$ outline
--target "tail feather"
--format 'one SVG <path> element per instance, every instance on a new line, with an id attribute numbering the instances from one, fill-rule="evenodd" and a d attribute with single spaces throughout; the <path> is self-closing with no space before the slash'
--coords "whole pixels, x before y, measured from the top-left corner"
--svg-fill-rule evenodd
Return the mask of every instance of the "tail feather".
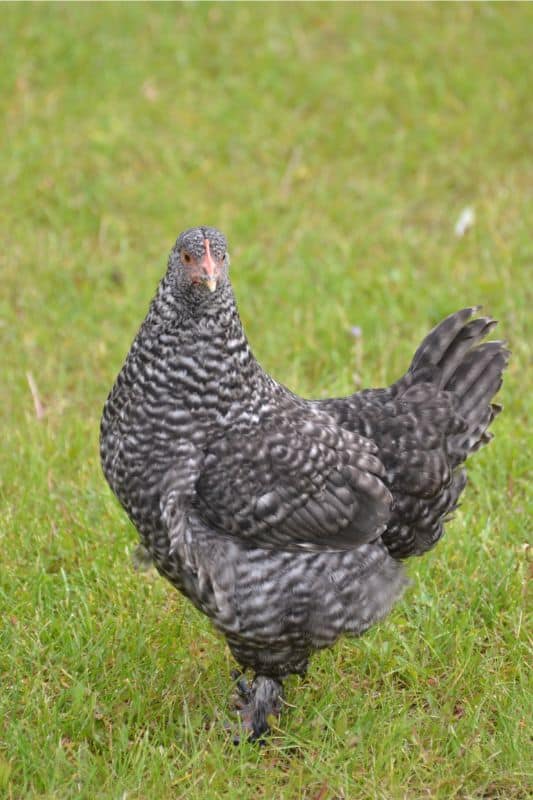
<path id="1" fill-rule="evenodd" d="M 387 485 L 393 496 L 392 516 L 382 538 L 392 556 L 401 559 L 424 553 L 434 545 L 442 535 L 445 523 L 457 505 L 466 482 L 466 472 L 461 466 L 470 455 L 493 438 L 489 426 L 503 408 L 492 400 L 500 387 L 510 353 L 502 341 L 484 341 L 498 322 L 487 316 L 474 316 L 480 307 L 469 307 L 449 316 L 433 329 L 421 343 L 406 374 L 387 389 L 369 390 L 341 400 L 324 401 L 323 406 L 341 422 L 375 441 L 385 468 Z"/>
<path id="2" fill-rule="evenodd" d="M 433 373 L 433 383 L 453 396 L 457 413 L 464 424 L 464 430 L 448 437 L 448 451 L 453 467 L 464 461 L 469 454 L 492 439 L 492 434 L 487 430 L 494 418 L 501 410 L 501 406 L 490 402 L 501 386 L 503 373 L 508 361 L 509 353 L 503 341 L 482 342 L 498 322 L 488 317 L 470 318 L 480 307 L 471 307 L 452 314 L 432 330 L 421 344 L 415 355 L 408 374 L 416 384 L 418 374 L 426 381 L 429 368 Z"/>
<path id="3" fill-rule="evenodd" d="M 429 333 L 422 342 L 415 354 L 411 363 L 410 372 L 414 373 L 419 369 L 425 367 L 438 365 L 449 347 L 456 339 L 457 335 L 463 331 L 467 322 L 476 311 L 481 307 L 476 305 L 475 307 L 466 308 L 451 315 L 446 318 Z"/>
<path id="4" fill-rule="evenodd" d="M 462 399 L 472 396 L 472 392 L 476 392 L 476 396 L 483 393 L 489 382 L 501 377 L 501 371 L 505 365 L 505 358 L 504 343 L 500 341 L 483 342 L 471 349 L 463 358 L 460 364 L 455 370 L 444 388 L 453 392 Z M 500 369 L 491 369 L 491 361 L 501 362 Z"/>
<path id="5" fill-rule="evenodd" d="M 502 384 L 502 376 L 510 354 L 502 341 L 483 341 L 497 323 L 489 317 L 471 318 L 478 308 L 474 307 L 462 310 L 448 317 L 429 333 L 416 352 L 407 374 L 393 386 L 393 396 L 400 401 L 400 411 L 406 406 L 412 418 L 413 433 L 397 409 L 391 423 L 394 448 L 385 449 L 389 441 L 382 438 L 382 449 L 391 482 L 395 502 L 391 522 L 382 537 L 391 555 L 399 559 L 422 554 L 435 545 L 442 535 L 445 524 L 456 507 L 466 482 L 466 472 L 462 465 L 469 455 L 491 440 L 490 424 L 503 408 L 491 400 Z M 398 435 L 398 426 L 410 436 Z"/>
<path id="6" fill-rule="evenodd" d="M 445 387 L 457 368 L 461 363 L 468 352 L 473 346 L 485 338 L 498 321 L 485 317 L 472 320 L 466 324 L 460 333 L 449 346 L 439 362 L 440 373 L 440 386 Z"/>

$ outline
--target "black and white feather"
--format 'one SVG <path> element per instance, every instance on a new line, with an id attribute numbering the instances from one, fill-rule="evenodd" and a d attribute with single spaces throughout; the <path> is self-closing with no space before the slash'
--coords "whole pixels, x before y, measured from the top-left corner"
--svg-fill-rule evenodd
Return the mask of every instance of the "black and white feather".
<path id="1" fill-rule="evenodd" d="M 491 401 L 500 386 L 509 353 L 500 341 L 482 342 L 496 322 L 467 307 L 444 320 L 422 341 L 405 376 L 388 388 L 364 391 L 344 398 L 319 401 L 301 399 L 267 375 L 251 353 L 239 318 L 230 281 L 225 238 L 214 228 L 196 228 L 181 234 L 172 252 L 166 273 L 106 403 L 101 424 L 101 458 L 106 479 L 140 533 L 142 547 L 160 571 L 222 630 L 237 661 L 258 675 L 251 691 L 252 733 L 259 735 L 267 728 L 265 706 L 259 697 L 279 698 L 282 679 L 292 673 L 304 673 L 311 652 L 331 644 L 342 634 L 359 634 L 386 615 L 406 584 L 402 560 L 426 552 L 438 541 L 467 481 L 463 465 L 469 454 L 490 440 L 489 425 L 502 408 Z"/>

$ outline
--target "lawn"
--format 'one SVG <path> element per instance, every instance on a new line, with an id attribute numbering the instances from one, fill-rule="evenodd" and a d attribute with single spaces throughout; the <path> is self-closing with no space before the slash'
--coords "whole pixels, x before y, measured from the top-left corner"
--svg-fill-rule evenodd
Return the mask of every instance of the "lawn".
<path id="1" fill-rule="evenodd" d="M 110 4 L 4 4 L 0 10 L 1 86 L 0 304 L 2 457 L 0 475 L 0 797 L 101 800 L 304 798 L 308 800 L 531 798 L 531 681 L 528 667 L 526 595 L 530 449 L 532 298 L 531 38 L 533 7 L 527 4 L 184 4 L 180 5 Z M 266 747 L 233 747 L 224 730 L 233 664 L 224 643 L 201 615 L 154 573 L 136 574 L 129 561 L 137 537 L 103 481 L 98 460 L 98 425 L 103 402 L 147 307 L 178 231 L 195 224 L 213 224 L 225 230 L 231 244 L 233 280 L 250 343 L 266 369 L 300 394 L 323 396 L 391 382 L 403 372 L 422 335 L 447 313 L 477 302 L 496 318 L 514 353 L 500 397 L 506 409 L 494 425 L 495 441 L 472 459 L 464 503 L 437 550 L 409 565 L 412 586 L 388 619 L 358 641 L 346 641 L 314 658 L 307 680 L 290 682 L 282 725 Z M 453 231 L 464 208 L 474 209 L 475 223 L 462 237 Z M 356 324 L 363 332 L 355 347 L 348 330 Z"/>

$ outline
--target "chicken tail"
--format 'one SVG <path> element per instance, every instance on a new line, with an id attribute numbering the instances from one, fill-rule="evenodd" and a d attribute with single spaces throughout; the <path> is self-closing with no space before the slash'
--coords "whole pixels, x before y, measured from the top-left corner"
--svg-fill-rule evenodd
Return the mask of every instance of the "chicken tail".
<path id="1" fill-rule="evenodd" d="M 409 418 L 404 418 L 401 424 L 408 433 L 403 436 L 401 449 L 393 446 L 398 437 L 391 443 L 382 437 L 382 451 L 395 499 L 393 515 L 383 539 L 391 555 L 399 559 L 422 554 L 431 549 L 442 536 L 445 524 L 452 516 L 466 483 L 466 472 L 462 465 L 469 455 L 492 439 L 489 426 L 502 407 L 491 400 L 502 384 L 502 374 L 508 362 L 509 352 L 502 341 L 482 341 L 496 325 L 496 321 L 488 317 L 472 318 L 478 307 L 461 310 L 446 318 L 429 333 L 416 352 L 408 372 L 392 388 L 396 399 L 400 401 L 396 414 L 407 408 L 416 419 L 417 434 L 414 438 L 414 447 L 409 448 Z M 446 443 L 443 451 L 441 436 Z M 436 430 L 439 435 L 432 440 Z M 395 428 L 401 423 L 396 419 Z"/>
<path id="2" fill-rule="evenodd" d="M 429 333 L 416 352 L 407 375 L 411 384 L 429 382 L 452 395 L 455 409 L 463 424 L 460 431 L 448 437 L 448 454 L 452 468 L 464 462 L 468 455 L 491 440 L 492 435 L 488 429 L 492 421 L 503 410 L 501 405 L 491 402 L 502 383 L 502 376 L 510 355 L 504 341 L 482 341 L 498 323 L 489 317 L 471 318 L 480 307 L 470 307 L 457 312 L 446 318 Z"/>

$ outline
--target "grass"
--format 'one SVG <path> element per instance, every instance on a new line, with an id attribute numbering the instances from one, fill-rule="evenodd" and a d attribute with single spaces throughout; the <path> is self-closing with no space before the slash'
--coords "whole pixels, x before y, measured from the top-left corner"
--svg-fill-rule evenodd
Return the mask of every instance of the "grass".
<path id="1" fill-rule="evenodd" d="M 2 6 L 0 100 L 2 117 L 0 295 L 2 466 L 0 609 L 0 795 L 9 798 L 167 798 L 446 799 L 530 797 L 531 683 L 527 667 L 526 580 L 527 575 L 528 495 L 531 328 L 531 116 L 530 5 L 186 4 L 178 5 L 6 5 Z M 128 555 L 137 538 L 103 482 L 96 451 L 100 410 L 180 230 L 192 224 L 217 224 L 232 242 L 234 282 L 249 339 L 266 369 L 307 396 L 347 393 L 353 385 L 380 385 L 401 375 L 420 337 L 446 313 L 479 301 L 496 317 L 513 351 L 494 443 L 473 459 L 464 505 L 435 552 L 409 566 L 413 587 L 388 619 L 356 643 L 347 641 L 315 658 L 306 683 L 292 682 L 280 730 L 266 748 L 232 748 L 221 728 L 230 694 L 231 657 L 206 620 L 159 578 L 132 572 Z M 454 224 L 465 206 L 475 208 L 476 224 L 463 238 L 454 237 Z M 45 410 L 37 419 L 26 373 L 34 379 Z M 353 324 L 363 329 L 357 353 L 346 330 Z"/>

